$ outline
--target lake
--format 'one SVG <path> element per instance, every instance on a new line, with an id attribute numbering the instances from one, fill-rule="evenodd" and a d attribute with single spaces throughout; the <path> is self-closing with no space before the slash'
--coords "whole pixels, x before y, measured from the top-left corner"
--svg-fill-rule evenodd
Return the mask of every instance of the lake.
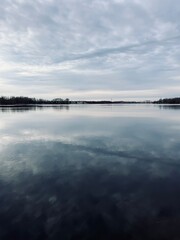
<path id="1" fill-rule="evenodd" d="M 85 105 L 48 106 L 40 107 L 0 107 L 0 240 L 41 240 L 45 239 L 56 240 L 106 239 L 157 240 L 180 240 L 180 105 L 153 105 L 149 104 L 109 105 Z"/>

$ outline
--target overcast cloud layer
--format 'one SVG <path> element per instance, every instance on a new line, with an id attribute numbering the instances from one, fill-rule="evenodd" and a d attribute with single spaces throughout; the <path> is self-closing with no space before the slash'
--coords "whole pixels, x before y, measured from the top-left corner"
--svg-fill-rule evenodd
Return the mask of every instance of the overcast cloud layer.
<path id="1" fill-rule="evenodd" d="M 164 97 L 174 97 L 180 95 L 180 7 L 179 0 L 1 0 L 0 9 L 0 95 L 17 95 L 41 97 L 50 99 L 58 97 L 74 99 L 104 99 L 108 100 L 153 99 Z"/>

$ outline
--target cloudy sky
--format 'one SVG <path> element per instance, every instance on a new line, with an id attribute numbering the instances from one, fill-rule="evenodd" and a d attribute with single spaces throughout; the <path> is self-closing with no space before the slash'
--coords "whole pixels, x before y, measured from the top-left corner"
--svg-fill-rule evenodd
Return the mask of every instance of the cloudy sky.
<path id="1" fill-rule="evenodd" d="M 49 99 L 58 97 L 76 99 L 136 100 L 141 99 L 157 99 L 163 97 L 169 97 L 180 96 L 180 7 L 179 0 L 1 0 L 0 9 L 0 95 L 20 95 L 34 97 L 40 97 Z"/>

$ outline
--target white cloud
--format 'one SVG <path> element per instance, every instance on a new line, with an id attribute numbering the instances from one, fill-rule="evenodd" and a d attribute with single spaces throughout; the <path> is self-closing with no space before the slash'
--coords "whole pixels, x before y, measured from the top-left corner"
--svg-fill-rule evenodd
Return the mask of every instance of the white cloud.
<path id="1" fill-rule="evenodd" d="M 3 0 L 0 7 L 0 84 L 4 86 L 0 90 L 0 95 L 11 94 L 17 95 L 24 92 L 24 95 L 38 94 L 47 97 L 47 90 L 49 85 L 64 95 L 61 89 L 69 89 L 69 92 L 74 94 L 79 98 L 83 98 L 83 92 L 78 90 L 93 91 L 97 92 L 101 89 L 112 91 L 134 91 L 133 96 L 137 98 L 142 96 L 138 91 L 145 90 L 145 98 L 150 97 L 146 91 L 157 90 L 163 87 L 169 88 L 172 96 L 178 93 L 174 90 L 170 89 L 173 76 L 179 76 L 180 48 L 180 21 L 179 12 L 180 8 L 177 0 L 172 5 L 172 1 L 168 0 L 163 1 L 159 0 L 130 0 L 126 1 L 122 0 L 94 0 L 90 1 L 76 0 L 48 0 L 44 1 L 36 0 L 32 1 L 16 0 Z M 102 94 L 97 93 L 95 98 L 102 98 Z M 53 91 L 48 93 L 50 97 L 57 93 Z M 28 91 L 23 89 L 28 86 Z"/>

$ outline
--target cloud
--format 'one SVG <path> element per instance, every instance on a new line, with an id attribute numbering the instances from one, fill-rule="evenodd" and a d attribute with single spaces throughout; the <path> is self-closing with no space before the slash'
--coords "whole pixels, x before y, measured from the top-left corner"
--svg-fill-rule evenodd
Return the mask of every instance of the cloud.
<path id="1" fill-rule="evenodd" d="M 50 96 L 59 97 L 59 95 L 55 96 L 51 88 L 58 89 L 61 94 L 63 89 L 68 89 L 69 93 L 72 92 L 79 98 L 83 98 L 83 93 L 79 89 L 86 91 L 97 91 L 102 90 L 113 92 L 116 96 L 116 91 L 134 91 L 133 97 L 142 98 L 138 91 L 154 89 L 158 91 L 164 87 L 170 90 L 170 95 L 173 95 L 173 90 L 169 87 L 176 82 L 172 78 L 179 75 L 180 49 L 180 45 L 179 41 L 180 37 L 179 5 L 177 0 L 173 3 L 169 0 L 162 1 L 160 0 L 130 0 L 126 1 L 120 0 L 94 0 L 90 1 L 74 0 L 36 0 L 32 1 L 28 0 L 3 0 L 0 7 L 0 82 L 4 87 L 0 89 L 0 95 L 11 94 L 19 95 L 23 93 L 24 86 L 29 87 L 29 91 L 24 91 L 24 95 L 33 95 L 36 88 L 35 93 L 45 97 Z M 46 92 L 50 85 L 49 94 Z M 174 90 L 174 95 L 178 93 Z M 103 97 L 100 93 L 99 98 Z M 146 97 L 150 97 L 147 93 Z"/>

